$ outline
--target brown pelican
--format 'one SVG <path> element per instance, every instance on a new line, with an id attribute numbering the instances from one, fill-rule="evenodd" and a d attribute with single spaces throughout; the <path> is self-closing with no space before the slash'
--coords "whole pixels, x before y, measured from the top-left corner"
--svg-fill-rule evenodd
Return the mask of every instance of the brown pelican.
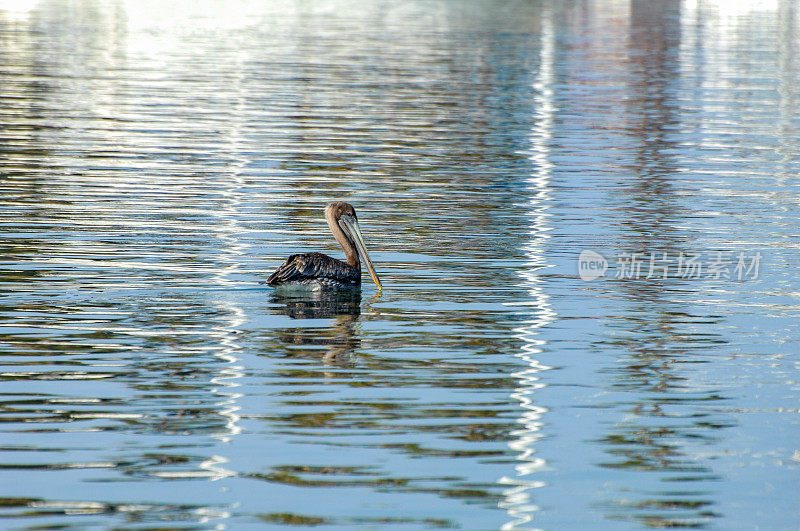
<path id="1" fill-rule="evenodd" d="M 325 217 L 335 238 L 345 251 L 346 262 L 338 260 L 324 254 L 316 252 L 292 255 L 266 280 L 267 284 L 278 287 L 306 289 L 316 291 L 326 290 L 359 289 L 361 282 L 361 261 L 363 261 L 379 290 L 382 286 L 369 257 L 360 231 L 355 210 L 348 202 L 335 202 L 328 205 L 325 210 Z"/>

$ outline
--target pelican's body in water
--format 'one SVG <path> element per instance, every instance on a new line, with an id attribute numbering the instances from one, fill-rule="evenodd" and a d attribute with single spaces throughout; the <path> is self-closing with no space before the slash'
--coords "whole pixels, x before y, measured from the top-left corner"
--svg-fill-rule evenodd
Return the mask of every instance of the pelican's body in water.
<path id="1" fill-rule="evenodd" d="M 338 260 L 324 254 L 316 252 L 292 255 L 265 281 L 275 288 L 320 291 L 352 289 L 360 289 L 361 281 L 361 262 L 365 264 L 370 275 L 380 291 L 382 286 L 370 259 L 363 241 L 354 208 L 346 202 L 333 202 L 326 207 L 325 216 L 332 233 L 344 250 L 347 261 Z"/>

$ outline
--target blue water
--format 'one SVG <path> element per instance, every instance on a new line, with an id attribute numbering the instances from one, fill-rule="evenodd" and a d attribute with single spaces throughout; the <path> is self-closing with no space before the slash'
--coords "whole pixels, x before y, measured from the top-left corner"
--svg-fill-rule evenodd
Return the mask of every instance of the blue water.
<path id="1" fill-rule="evenodd" d="M 31 2 L 0 3 L 0 528 L 228 529 L 312 525 L 326 528 L 609 529 L 680 527 L 731 529 L 797 529 L 800 463 L 800 309 L 798 223 L 800 216 L 800 75 L 797 1 L 766 2 L 753 6 L 729 2 L 232 2 Z M 384 288 L 379 292 L 366 275 L 360 295 L 281 296 L 259 283 L 291 253 L 314 250 L 342 256 L 322 217 L 325 204 L 340 199 L 352 202 Z M 582 251 L 597 253 L 605 274 L 590 279 L 578 261 Z"/>

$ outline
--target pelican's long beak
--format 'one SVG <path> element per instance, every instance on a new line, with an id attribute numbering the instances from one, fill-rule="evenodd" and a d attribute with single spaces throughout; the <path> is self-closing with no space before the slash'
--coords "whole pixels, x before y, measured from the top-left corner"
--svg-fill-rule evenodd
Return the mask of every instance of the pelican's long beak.
<path id="1" fill-rule="evenodd" d="M 355 245 L 361 261 L 365 264 L 372 278 L 379 290 L 383 289 L 381 283 L 370 259 L 363 240 L 357 220 L 351 216 L 347 215 L 339 218 L 339 224 L 346 233 L 350 235 Z"/>

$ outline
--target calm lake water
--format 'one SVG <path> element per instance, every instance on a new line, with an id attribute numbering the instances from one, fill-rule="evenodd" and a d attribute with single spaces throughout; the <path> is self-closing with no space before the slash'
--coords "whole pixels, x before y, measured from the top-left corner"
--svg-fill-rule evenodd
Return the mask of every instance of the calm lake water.
<path id="1" fill-rule="evenodd" d="M 232 529 L 289 526 L 497 529 L 633 529 L 666 527 L 796 529 L 800 523 L 800 43 L 798 2 L 633 1 L 449 2 L 442 1 L 306 2 L 4 1 L 0 10 L 0 528 Z M 259 283 L 291 253 L 314 250 L 342 256 L 323 219 L 322 208 L 336 198 L 352 202 L 385 289 L 379 293 L 367 277 L 359 296 L 285 298 Z"/>

